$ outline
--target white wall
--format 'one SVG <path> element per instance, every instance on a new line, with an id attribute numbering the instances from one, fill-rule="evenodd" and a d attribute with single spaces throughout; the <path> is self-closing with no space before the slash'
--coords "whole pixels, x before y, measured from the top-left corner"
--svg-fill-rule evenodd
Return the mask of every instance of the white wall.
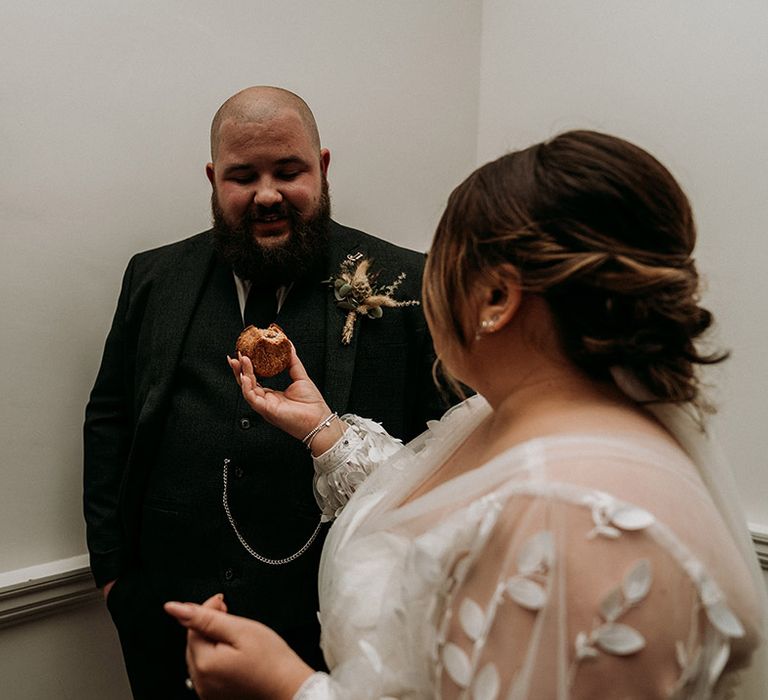
<path id="1" fill-rule="evenodd" d="M 0 494 L 0 571 L 80 554 L 84 547 L 80 512 L 81 428 L 83 409 L 95 373 L 125 264 L 131 253 L 185 237 L 209 227 L 209 187 L 202 168 L 208 159 L 207 132 L 217 105 L 242 86 L 264 83 L 286 86 L 303 95 L 315 110 L 324 143 L 332 152 L 330 182 L 337 219 L 424 250 L 450 187 L 475 163 L 480 4 L 460 1 L 262 2 L 239 0 L 216 4 L 199 0 L 132 1 L 44 0 L 33 3 L 3 2 L 0 42 L 3 105 L 0 120 L 4 148 L 0 195 L 3 235 L 0 241 L 0 302 L 3 362 L 0 440 L 5 477 Z"/>
<path id="2" fill-rule="evenodd" d="M 52 617 L 47 617 L 0 630 L 0 697 L 7 700 L 130 700 L 131 694 L 112 624 L 102 602 L 94 601 L 86 605 L 64 611 Z"/>
<path id="3" fill-rule="evenodd" d="M 718 324 L 716 340 L 733 351 L 733 358 L 710 377 L 722 387 L 714 396 L 722 407 L 714 425 L 732 462 L 750 520 L 768 529 L 768 431 L 766 427 L 768 320 L 767 306 L 768 228 L 768 3 L 755 1 L 727 2 L 720 0 L 587 0 L 579 2 L 568 0 L 484 0 L 483 11 L 478 162 L 484 162 L 508 150 L 529 145 L 570 128 L 593 128 L 622 136 L 650 150 L 675 173 L 691 199 L 699 226 L 698 262 L 707 286 L 704 302 L 714 311 Z"/>
<path id="4" fill-rule="evenodd" d="M 450 188 L 475 165 L 481 4 L 479 0 L 354 0 L 230 0 L 224 4 L 198 0 L 68 0 L 0 1 L 0 131 L 4 162 L 0 174 L 0 358 L 0 457 L 3 473 L 0 503 L 0 573 L 75 556 L 85 551 L 81 511 L 81 427 L 84 408 L 116 301 L 122 271 L 131 253 L 192 235 L 209 225 L 209 187 L 204 175 L 210 119 L 220 103 L 239 88 L 254 84 L 277 84 L 299 92 L 315 110 L 323 141 L 332 151 L 330 182 L 336 219 L 414 248 L 425 249 Z M 91 607 L 0 632 L 0 696 L 14 698 L 116 698 L 126 690 L 114 637 L 102 609 Z M 86 641 L 100 652 L 87 657 Z M 52 659 L 44 672 L 41 657 Z"/>

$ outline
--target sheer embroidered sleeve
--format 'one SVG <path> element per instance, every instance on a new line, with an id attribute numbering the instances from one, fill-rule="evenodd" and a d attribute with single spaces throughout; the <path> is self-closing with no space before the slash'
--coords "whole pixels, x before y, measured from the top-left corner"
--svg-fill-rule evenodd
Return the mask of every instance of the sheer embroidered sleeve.
<path id="1" fill-rule="evenodd" d="M 334 493 L 333 500 L 319 494 L 331 518 L 368 474 L 326 539 L 319 579 L 323 652 L 331 673 L 313 675 L 297 697 L 301 700 L 373 700 L 413 697 L 483 700 L 519 700 L 647 697 L 701 700 L 729 698 L 744 667 L 746 682 L 753 682 L 764 626 L 760 583 L 750 575 L 750 566 L 690 460 L 671 442 L 631 437 L 567 435 L 536 439 L 523 443 L 415 498 L 404 498 L 429 469 L 437 468 L 465 434 L 458 423 L 485 415 L 480 404 L 466 403 L 371 473 L 377 462 L 400 448 L 378 429 L 357 425 L 354 418 L 344 440 L 319 460 L 316 489 Z"/>
<path id="2" fill-rule="evenodd" d="M 388 434 L 379 423 L 350 414 L 341 417 L 349 425 L 343 436 L 327 451 L 313 460 L 315 469 L 314 488 L 315 497 L 322 512 L 322 520 L 327 521 L 333 520 L 343 508 L 356 489 L 375 468 L 380 463 L 397 452 L 402 446 L 402 442 Z"/>
<path id="3" fill-rule="evenodd" d="M 749 619 L 741 603 L 750 598 L 748 590 L 737 604 L 675 536 L 649 512 L 600 493 L 571 492 L 563 499 L 549 495 L 516 496 L 504 503 L 488 498 L 474 544 L 457 558 L 445 587 L 446 594 L 435 623 L 437 634 L 433 657 L 439 697 L 490 700 L 503 697 L 519 700 L 549 697 L 590 698 L 596 697 L 725 698 L 736 675 L 731 673 L 747 662 L 753 640 L 732 606 Z"/>

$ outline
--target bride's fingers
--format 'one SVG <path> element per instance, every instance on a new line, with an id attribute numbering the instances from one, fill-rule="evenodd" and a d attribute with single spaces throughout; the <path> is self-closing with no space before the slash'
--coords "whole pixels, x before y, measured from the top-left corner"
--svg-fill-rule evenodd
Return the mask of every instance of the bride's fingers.
<path id="1" fill-rule="evenodd" d="M 227 612 L 227 607 L 224 601 L 224 595 L 221 593 L 217 593 L 206 600 L 202 603 L 202 607 L 206 607 L 224 612 Z"/>
<path id="2" fill-rule="evenodd" d="M 291 342 L 291 361 L 289 367 L 289 375 L 293 383 L 302 380 L 311 381 L 303 365 L 296 352 L 295 348 Z"/>
<path id="3" fill-rule="evenodd" d="M 240 386 L 241 365 L 240 360 L 232 358 L 227 354 L 227 361 L 232 371 L 236 381 Z"/>
<path id="4" fill-rule="evenodd" d="M 248 377 L 254 385 L 258 385 L 259 383 L 257 378 L 254 372 L 253 365 L 249 357 L 240 354 L 241 374 Z"/>
<path id="5" fill-rule="evenodd" d="M 246 400 L 253 409 L 257 411 L 262 407 L 262 402 L 264 401 L 265 391 L 254 379 L 244 373 L 241 377 L 241 384 L 243 395 Z"/>

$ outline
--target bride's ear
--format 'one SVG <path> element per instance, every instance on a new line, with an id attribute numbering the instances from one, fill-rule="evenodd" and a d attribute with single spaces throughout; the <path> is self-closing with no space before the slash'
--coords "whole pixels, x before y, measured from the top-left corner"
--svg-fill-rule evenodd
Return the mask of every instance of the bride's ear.
<path id="1" fill-rule="evenodd" d="M 493 269 L 485 278 L 478 280 L 477 290 L 479 299 L 476 337 L 481 337 L 498 331 L 505 327 L 517 313 L 522 299 L 522 291 L 518 272 L 512 265 L 504 264 Z"/>

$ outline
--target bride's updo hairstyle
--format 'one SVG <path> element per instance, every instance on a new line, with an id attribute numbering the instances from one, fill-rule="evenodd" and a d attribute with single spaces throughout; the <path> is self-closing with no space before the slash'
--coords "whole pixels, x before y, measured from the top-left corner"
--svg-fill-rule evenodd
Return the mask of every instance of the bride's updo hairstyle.
<path id="1" fill-rule="evenodd" d="M 466 319 L 466 304 L 473 281 L 509 263 L 517 270 L 523 291 L 544 297 L 553 313 L 565 351 L 577 365 L 598 380 L 607 379 L 613 365 L 630 370 L 659 401 L 690 402 L 703 409 L 694 365 L 716 363 L 726 355 L 701 355 L 693 342 L 712 324 L 712 314 L 699 305 L 698 275 L 692 256 L 696 234 L 690 203 L 671 173 L 649 153 L 622 139 L 591 131 L 570 131 L 537 145 L 504 156 L 479 168 L 453 191 L 437 229 L 427 263 L 424 281 L 425 310 L 429 319 L 466 348 L 473 341 L 477 319 Z"/>

